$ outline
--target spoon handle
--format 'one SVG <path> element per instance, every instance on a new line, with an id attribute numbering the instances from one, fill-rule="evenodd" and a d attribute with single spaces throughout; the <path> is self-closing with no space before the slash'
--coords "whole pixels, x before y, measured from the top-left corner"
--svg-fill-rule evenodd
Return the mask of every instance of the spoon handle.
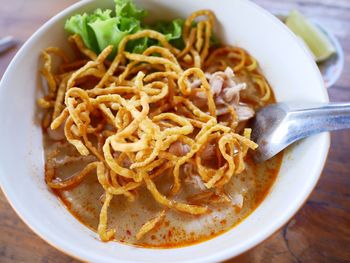
<path id="1" fill-rule="evenodd" d="M 0 38 L 0 54 L 4 52 L 11 47 L 15 45 L 15 41 L 13 37 L 12 36 L 8 36 L 6 37 Z"/>
<path id="2" fill-rule="evenodd" d="M 290 128 L 296 132 L 295 136 L 299 139 L 315 134 L 326 131 L 331 131 L 350 128 L 350 103 L 329 103 L 327 104 L 313 104 L 306 108 L 304 103 L 303 108 L 301 108 L 297 105 L 291 106 L 291 119 L 295 120 L 290 124 Z"/>

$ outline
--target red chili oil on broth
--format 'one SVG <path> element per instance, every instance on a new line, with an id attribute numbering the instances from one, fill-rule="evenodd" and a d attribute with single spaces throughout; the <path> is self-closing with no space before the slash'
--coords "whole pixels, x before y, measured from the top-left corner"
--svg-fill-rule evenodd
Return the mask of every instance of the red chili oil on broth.
<path id="1" fill-rule="evenodd" d="M 243 198 L 242 207 L 238 204 L 209 204 L 210 212 L 206 214 L 197 216 L 180 213 L 176 211 L 168 210 L 164 221 L 139 241 L 134 236 L 145 222 L 154 217 L 164 208 L 156 202 L 145 186 L 141 188 L 135 201 L 129 202 L 125 196 L 115 196 L 112 200 L 108 212 L 108 227 L 116 229 L 115 241 L 148 248 L 171 248 L 191 245 L 209 240 L 233 228 L 249 215 L 264 199 L 276 179 L 283 157 L 283 152 L 267 162 L 256 164 L 248 153 L 245 161 L 246 165 L 245 171 L 238 175 L 234 176 L 225 188 L 228 195 L 238 203 Z M 54 192 L 61 200 L 74 217 L 93 231 L 97 230 L 100 210 L 102 206 L 101 196 L 104 192 L 94 173 L 90 173 L 78 186 L 65 190 L 54 190 Z M 157 187 L 163 193 L 168 191 L 172 184 L 172 177 L 169 173 L 155 180 Z M 183 181 L 184 186 L 176 200 L 188 201 L 187 197 L 193 195 L 192 186 Z M 73 167 L 66 167 L 69 171 Z"/>

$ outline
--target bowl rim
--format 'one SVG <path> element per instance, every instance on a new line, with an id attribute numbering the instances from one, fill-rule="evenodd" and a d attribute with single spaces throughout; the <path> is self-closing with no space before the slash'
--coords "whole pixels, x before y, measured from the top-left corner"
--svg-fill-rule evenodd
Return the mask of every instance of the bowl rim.
<path id="1" fill-rule="evenodd" d="M 288 222 L 298 211 L 305 203 L 318 181 L 326 162 L 330 145 L 330 133 L 324 133 L 322 145 L 319 150 L 323 154 L 316 172 L 309 184 L 307 191 L 301 194 L 300 201 L 293 206 L 289 207 L 288 212 L 284 213 L 280 218 L 276 219 L 274 224 L 259 233 L 255 236 L 254 240 L 245 246 L 241 247 L 240 252 L 236 253 L 231 249 L 222 250 L 208 256 L 191 260 L 191 262 L 208 262 L 225 260 L 241 254 L 256 246 L 276 232 Z M 67 7 L 55 15 L 46 22 L 29 37 L 18 51 L 8 66 L 0 82 L 0 97 L 3 91 L 3 82 L 16 65 L 18 60 L 23 56 L 22 54 L 27 50 L 29 45 L 49 28 L 59 20 L 68 14 L 98 0 L 83 0 Z M 51 236 L 46 236 L 40 228 L 32 225 L 26 217 L 18 210 L 13 202 L 10 198 L 4 186 L 3 181 L 6 177 L 0 169 L 0 188 L 12 208 L 20 218 L 33 232 L 50 245 L 65 254 L 82 261 L 90 260 L 79 254 L 77 249 L 65 245 L 64 242 L 59 242 Z M 277 18 L 271 14 L 266 10 L 258 5 L 250 1 L 240 0 L 235 0 L 246 4 L 262 13 L 275 24 L 282 26 L 283 30 L 293 38 L 297 40 L 296 36 Z M 309 58 L 308 60 L 312 65 L 320 83 L 320 87 L 323 87 L 323 94 L 324 100 L 329 101 L 328 93 L 325 87 L 320 73 L 309 52 L 297 41 L 295 41 L 303 51 L 304 55 Z M 116 258 L 115 262 L 130 262 L 133 260 L 127 261 L 122 261 Z"/>

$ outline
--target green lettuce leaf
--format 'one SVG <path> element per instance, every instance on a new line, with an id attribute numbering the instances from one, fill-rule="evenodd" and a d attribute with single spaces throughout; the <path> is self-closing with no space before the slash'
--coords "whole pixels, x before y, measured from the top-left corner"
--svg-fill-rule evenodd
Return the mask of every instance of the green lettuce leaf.
<path id="1" fill-rule="evenodd" d="M 140 54 L 147 49 L 151 45 L 148 38 L 142 38 L 140 39 L 129 41 L 126 47 L 126 50 L 133 53 L 137 53 Z"/>
<path id="2" fill-rule="evenodd" d="M 131 1 L 133 0 L 115 0 L 115 2 L 116 8 L 115 6 L 116 17 L 121 17 L 136 18 L 134 19 L 140 20 L 147 16 L 147 12 L 143 9 L 137 8 L 135 4 Z"/>
<path id="3" fill-rule="evenodd" d="M 116 7 L 115 16 L 112 16 L 112 10 L 104 10 L 98 9 L 91 14 L 78 14 L 73 16 L 66 21 L 65 28 L 70 34 L 78 34 L 82 39 L 86 46 L 98 54 L 109 45 L 113 45 L 114 47 L 111 57 L 115 55 L 120 42 L 126 35 L 134 33 L 141 30 L 140 19 L 146 16 L 145 10 L 137 8 L 131 0 L 115 0 Z M 145 45 L 142 41 L 135 41 L 134 46 L 141 52 Z M 133 51 L 133 47 L 131 46 L 129 51 Z"/>
<path id="4" fill-rule="evenodd" d="M 137 32 L 145 28 L 148 28 L 159 32 L 165 35 L 166 39 L 174 46 L 181 50 L 184 46 L 184 42 L 182 38 L 182 31 L 184 23 L 184 19 L 175 19 L 171 21 L 159 21 L 151 25 L 142 24 L 142 20 L 148 13 L 143 9 L 136 7 L 132 0 L 115 0 L 115 12 L 109 9 L 105 10 L 98 9 L 90 14 L 85 13 L 81 14 L 77 14 L 73 16 L 66 21 L 65 28 L 70 34 L 78 34 L 82 39 L 86 46 L 98 54 L 109 45 L 113 45 L 113 52 L 108 59 L 113 59 L 117 51 L 120 41 L 126 36 Z M 142 53 L 144 50 L 153 45 L 159 45 L 158 41 L 146 38 L 129 41 L 126 48 L 127 51 L 138 53 Z M 214 36 L 211 40 L 212 44 L 216 44 L 217 40 Z"/>
<path id="5" fill-rule="evenodd" d="M 118 46 L 120 42 L 125 36 L 136 32 L 140 30 L 140 22 L 133 18 L 124 18 L 126 17 L 118 18 L 114 17 L 107 20 L 103 20 L 99 19 L 89 24 L 90 28 L 92 29 L 95 34 L 96 39 L 98 47 L 100 52 L 109 45 L 113 45 L 113 51 L 111 55 L 113 56 L 116 54 Z"/>
<path id="6" fill-rule="evenodd" d="M 175 19 L 171 21 L 159 21 L 148 27 L 151 29 L 159 32 L 165 35 L 166 38 L 170 43 L 171 44 L 180 49 L 184 48 L 184 43 L 182 37 L 182 29 L 185 22 L 183 19 Z"/>
<path id="7" fill-rule="evenodd" d="M 105 13 L 98 9 L 93 14 L 89 15 L 85 13 L 80 15 L 80 14 L 75 15 L 68 19 L 65 24 L 65 30 L 72 34 L 78 34 L 82 39 L 84 43 L 88 48 L 93 50 L 97 53 L 99 51 L 95 35 L 93 31 L 89 26 L 89 22 L 93 20 L 97 20 L 99 16 L 103 17 L 105 19 L 109 12 L 105 11 Z"/>

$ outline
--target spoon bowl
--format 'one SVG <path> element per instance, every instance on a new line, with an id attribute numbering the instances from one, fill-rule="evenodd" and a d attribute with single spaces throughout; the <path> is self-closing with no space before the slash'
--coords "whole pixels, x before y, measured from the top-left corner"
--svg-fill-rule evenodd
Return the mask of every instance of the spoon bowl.
<path id="1" fill-rule="evenodd" d="M 265 107 L 256 114 L 252 127 L 252 138 L 259 146 L 254 154 L 255 161 L 260 162 L 265 161 L 271 158 L 291 144 L 306 137 L 323 132 L 350 128 L 350 103 L 300 103 L 291 102 L 287 103 L 279 103 Z"/>

